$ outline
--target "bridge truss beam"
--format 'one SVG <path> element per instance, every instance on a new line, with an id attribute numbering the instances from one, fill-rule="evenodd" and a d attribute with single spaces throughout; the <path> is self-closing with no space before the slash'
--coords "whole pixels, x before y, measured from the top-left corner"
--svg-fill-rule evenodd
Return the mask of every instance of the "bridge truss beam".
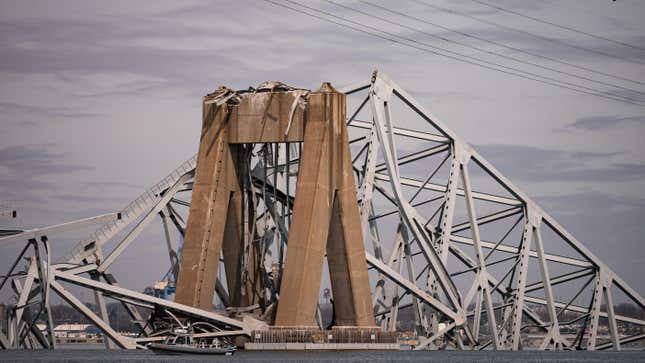
<path id="1" fill-rule="evenodd" d="M 627 335 L 620 331 L 626 327 L 643 330 L 645 321 L 636 317 L 619 315 L 612 308 L 618 297 L 645 310 L 645 299 L 446 125 L 381 72 L 375 72 L 369 80 L 340 90 L 348 97 L 347 124 L 358 195 L 358 205 L 370 278 L 375 321 L 385 330 L 402 329 L 404 309 L 412 309 L 411 327 L 420 337 L 417 349 L 485 349 L 516 350 L 532 345 L 541 349 L 617 349 L 645 338 L 642 333 Z M 168 279 L 176 281 L 195 175 L 196 157 L 190 159 L 119 212 L 29 231 L 0 239 L 0 245 L 22 241 L 26 246 L 0 283 L 0 290 L 9 282 L 17 296 L 6 326 L 0 330 L 0 348 L 52 347 L 56 345 L 33 328 L 37 318 L 48 317 L 50 289 L 86 316 L 115 344 L 122 348 L 145 348 L 144 343 L 162 339 L 164 335 L 153 328 L 154 315 L 168 311 L 184 319 L 207 322 L 215 328 L 199 333 L 205 336 L 248 336 L 252 330 L 266 328 L 274 316 L 291 226 L 296 189 L 294 180 L 299 170 L 300 142 L 260 144 L 250 149 L 248 203 L 253 203 L 259 211 L 247 225 L 253 227 L 258 237 L 247 242 L 256 255 L 242 254 L 241 280 L 247 276 L 245 271 L 260 271 L 264 282 L 255 305 L 232 306 L 230 296 L 239 296 L 220 273 L 215 280 L 215 299 L 229 310 L 214 312 L 168 301 L 118 286 L 110 269 L 151 224 L 159 215 L 169 259 Z M 124 305 L 142 330 L 139 338 L 126 337 L 116 332 L 103 312 L 89 309 L 74 294 L 79 287 L 94 292 L 98 300 L 111 299 Z M 52 243 L 57 233 L 93 223 L 105 223 L 58 261 L 51 261 Z M 218 102 L 234 102 L 232 93 Z M 28 262 L 21 271 L 18 266 L 25 256 Z"/>

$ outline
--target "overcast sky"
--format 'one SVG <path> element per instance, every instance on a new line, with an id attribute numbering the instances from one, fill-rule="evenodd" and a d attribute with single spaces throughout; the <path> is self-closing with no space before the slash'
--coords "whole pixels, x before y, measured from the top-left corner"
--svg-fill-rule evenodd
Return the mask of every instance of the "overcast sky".
<path id="1" fill-rule="evenodd" d="M 574 92 L 444 58 L 332 24 L 261 1 L 109 1 L 0 1 L 0 203 L 17 209 L 20 216 L 16 221 L 0 221 L 5 227 L 46 225 L 118 210 L 197 151 L 201 117 L 201 97 L 222 85 L 242 89 L 270 79 L 305 88 L 317 88 L 323 80 L 341 86 L 369 78 L 373 69 L 381 69 L 466 140 L 639 291 L 645 293 L 643 237 L 645 233 L 645 107 Z M 408 0 L 376 3 L 419 19 L 625 79 L 603 76 L 495 46 L 355 1 L 343 4 L 408 26 L 404 29 L 323 1 L 307 2 L 310 6 L 411 39 L 612 94 L 645 99 L 645 70 L 645 51 L 549 26 L 469 1 L 427 0 L 432 4 L 578 46 L 571 47 L 448 13 Z M 494 1 L 500 6 L 645 49 L 645 1 Z M 531 67 L 433 38 L 430 34 L 584 76 L 610 85 L 594 83 Z M 123 285 L 139 289 L 161 277 L 152 262 Z M 143 243 L 132 247 L 131 256 L 145 252 L 146 261 L 164 258 L 163 243 L 152 249 Z M 0 246 L 0 266 L 6 265 L 16 246 Z M 116 265 L 116 274 L 128 272 L 125 263 Z M 409 27 L 421 29 L 427 34 L 414 33 Z M 61 242 L 57 249 L 71 245 Z"/>

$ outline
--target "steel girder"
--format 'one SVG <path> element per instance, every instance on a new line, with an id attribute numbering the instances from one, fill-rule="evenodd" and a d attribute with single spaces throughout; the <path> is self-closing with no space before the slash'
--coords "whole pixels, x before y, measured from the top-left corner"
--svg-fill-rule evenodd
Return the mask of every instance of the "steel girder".
<path id="1" fill-rule="evenodd" d="M 36 341 L 44 348 L 55 348 L 53 325 L 49 311 L 50 302 L 49 293 L 53 291 L 92 322 L 105 336 L 107 349 L 115 345 L 123 349 L 145 348 L 144 343 L 165 338 L 165 334 L 153 331 L 147 322 L 155 311 L 169 311 L 183 318 L 208 322 L 218 330 L 200 333 L 205 336 L 227 336 L 248 335 L 251 324 L 216 313 L 194 308 L 119 287 L 109 268 L 157 215 L 161 217 L 165 230 L 166 243 L 171 263 L 170 270 L 171 274 L 178 269 L 178 261 L 176 257 L 179 252 L 176 240 L 182 233 L 183 218 L 171 205 L 184 203 L 179 197 L 180 192 L 189 192 L 194 175 L 195 159 L 191 158 L 119 212 L 74 221 L 54 226 L 35 229 L 0 239 L 1 244 L 28 239 L 28 243 L 0 283 L 0 289 L 9 281 L 13 283 L 17 301 L 11 310 L 6 336 L 0 329 L 0 345 L 4 348 L 33 348 Z M 51 262 L 51 249 L 46 236 L 99 223 L 105 223 L 88 238 L 78 243 L 71 252 L 57 262 Z M 115 331 L 110 325 L 105 304 L 105 297 L 121 302 L 141 329 L 141 336 L 137 338 L 128 337 Z M 93 291 L 98 311 L 90 309 L 63 284 L 75 285 Z M 40 332 L 34 326 L 36 319 L 42 315 L 48 323 L 47 340 L 37 339 Z M 20 260 L 28 255 L 30 245 L 34 251 L 24 272 L 16 271 Z M 41 307 L 35 317 L 26 318 L 25 307 L 40 303 Z M 104 244 L 112 239 L 118 243 L 104 256 Z M 169 219 L 174 225 L 177 231 L 171 231 Z M 153 333 L 158 333 L 152 338 L 146 338 Z"/>
<path id="2" fill-rule="evenodd" d="M 428 314 L 420 319 L 435 319 L 426 329 L 418 349 L 467 346 L 473 349 L 519 349 L 530 343 L 541 349 L 593 349 L 597 347 L 620 349 L 621 342 L 635 341 L 640 335 L 621 336 L 617 322 L 642 327 L 645 321 L 615 314 L 613 307 L 613 292 L 621 291 L 626 299 L 643 309 L 644 299 L 526 195 L 442 122 L 427 111 L 383 73 L 375 72 L 370 81 L 343 89 L 347 95 L 355 94 L 358 99 L 367 98 L 371 112 L 349 111 L 353 116 L 348 125 L 360 130 L 374 129 L 378 139 L 363 137 L 370 146 L 355 146 L 370 149 L 372 159 L 379 151 L 383 160 L 375 169 L 356 164 L 357 174 L 376 189 L 382 200 L 365 200 L 373 194 L 361 189 L 363 211 L 369 203 L 377 211 L 374 219 L 388 217 L 404 224 L 416 249 L 406 259 L 413 259 L 413 264 L 428 274 L 407 278 L 393 270 L 396 259 L 385 262 L 368 253 L 368 263 L 389 278 L 392 284 L 408 291 L 394 299 L 408 294 L 420 299 L 428 308 Z M 403 306 L 413 307 L 413 303 L 382 306 L 389 298 L 385 295 L 378 310 L 380 321 L 385 322 Z M 379 252 L 399 248 L 397 243 L 383 239 L 371 242 Z M 584 282 L 594 275 L 595 285 L 585 284 L 579 289 L 566 286 L 563 293 L 555 294 L 554 287 Z M 497 242 L 488 242 L 479 231 L 483 228 L 503 235 Z M 431 203 L 441 197 L 431 208 L 415 207 L 413 201 L 421 194 Z M 541 331 L 538 342 L 529 342 L 526 332 L 531 329 Z M 467 274 L 473 278 L 467 283 L 455 281 L 456 276 Z M 388 285 L 380 280 L 376 288 L 382 296 Z M 378 213 L 387 204 L 396 212 Z M 488 331 L 481 331 L 481 321 L 486 318 Z M 473 248 L 472 253 L 459 248 L 457 243 Z M 604 343 L 597 345 L 602 324 Z M 472 169 L 478 172 L 476 180 L 470 176 Z M 448 254 L 454 255 L 456 261 L 451 263 Z M 561 299 L 569 291 L 572 298 Z M 356 102 L 359 110 L 365 104 Z M 466 267 L 456 266 L 458 260 Z M 382 230 L 388 227 L 378 223 Z M 512 217 L 517 219 L 511 226 Z"/>
<path id="3" fill-rule="evenodd" d="M 349 98 L 357 98 L 356 108 L 347 110 L 352 159 L 357 180 L 359 208 L 372 286 L 375 319 L 384 330 L 403 330 L 405 309 L 412 309 L 412 327 L 419 335 L 418 349 L 492 349 L 517 350 L 531 344 L 540 349 L 620 349 L 622 345 L 645 339 L 643 319 L 616 314 L 613 307 L 617 293 L 641 309 L 645 309 L 645 299 L 449 128 L 381 72 L 374 72 L 370 80 L 341 89 Z M 190 194 L 196 164 L 194 156 L 119 212 L 25 232 L 0 239 L 0 243 L 28 242 L 0 285 L 0 290 L 9 280 L 17 298 L 5 333 L 0 328 L 0 346 L 4 348 L 41 346 L 49 348 L 55 346 L 33 326 L 35 319 L 25 307 L 39 305 L 47 316 L 50 289 L 92 321 L 110 341 L 122 348 L 142 348 L 146 342 L 162 339 L 163 335 L 148 336 L 153 332 L 147 323 L 153 310 L 167 310 L 189 319 L 208 321 L 219 329 L 200 333 L 206 336 L 246 335 L 259 326 L 257 321 L 234 319 L 224 315 L 171 302 L 119 287 L 109 268 L 157 215 L 161 219 L 170 264 L 167 276 L 176 279 L 186 221 L 184 208 L 190 205 Z M 253 243 L 260 255 L 245 259 L 244 264 L 257 263 L 251 268 L 267 272 L 276 264 L 280 276 L 288 239 L 300 153 L 298 143 L 254 145 L 249 164 L 252 189 L 247 202 L 258 210 L 255 223 L 248 223 L 259 237 Z M 46 237 L 92 223 L 106 223 L 59 261 L 48 261 L 51 252 Z M 104 311 L 105 297 L 121 302 L 143 330 L 139 338 L 125 337 L 112 329 Z M 240 310 L 262 310 L 269 321 L 280 287 L 280 278 L 261 292 L 264 307 L 252 306 Z M 89 310 L 64 284 L 77 286 L 94 291 L 98 310 Z M 230 292 L 222 275 L 217 278 L 217 299 L 227 306 Z M 14 271 L 23 256 L 29 260 L 23 271 Z M 624 334 L 627 325 L 641 332 Z M 109 241 L 116 241 L 116 247 L 105 251 Z"/>

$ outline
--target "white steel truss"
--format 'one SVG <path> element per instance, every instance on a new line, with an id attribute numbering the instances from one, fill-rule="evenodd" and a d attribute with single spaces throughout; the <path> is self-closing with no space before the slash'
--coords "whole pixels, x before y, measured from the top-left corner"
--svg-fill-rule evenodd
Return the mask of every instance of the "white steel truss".
<path id="1" fill-rule="evenodd" d="M 402 311 L 409 308 L 419 340 L 416 349 L 486 349 L 517 350 L 532 344 L 539 349 L 620 349 L 622 345 L 644 339 L 645 320 L 614 313 L 615 292 L 641 309 L 645 309 L 645 299 L 463 140 L 381 72 L 374 72 L 369 81 L 341 89 L 350 100 L 356 98 L 355 108 L 348 110 L 352 152 L 358 187 L 359 209 L 364 232 L 376 321 L 385 330 L 403 330 Z M 211 328 L 200 331 L 201 336 L 243 336 L 267 324 L 243 315 L 244 311 L 258 311 L 260 320 L 269 317 L 272 305 L 278 302 L 281 274 L 288 238 L 300 149 L 298 143 L 249 145 L 250 192 L 247 203 L 260 210 L 255 223 L 245 223 L 259 239 L 244 242 L 255 245 L 261 256 L 244 256 L 242 278 L 248 278 L 247 271 L 261 271 L 267 275 L 277 265 L 277 280 L 263 285 L 261 305 L 231 309 L 225 314 L 202 310 L 120 287 L 110 268 L 157 215 L 161 218 L 169 260 L 168 279 L 175 281 L 195 168 L 194 156 L 118 213 L 104 215 L 0 238 L 0 243 L 28 242 L 0 283 L 1 290 L 8 282 L 16 296 L 5 331 L 0 330 L 0 347 L 7 348 L 55 347 L 49 297 L 51 290 L 88 318 L 106 335 L 106 347 L 145 348 L 145 343 L 162 339 L 166 333 L 153 323 L 160 312 L 170 312 L 185 319 L 208 322 Z M 58 262 L 52 262 L 48 235 L 97 222 L 106 223 Z M 122 336 L 111 327 L 105 308 L 105 297 L 121 302 L 142 330 L 138 338 Z M 93 291 L 98 311 L 91 310 L 65 286 L 73 285 Z M 229 295 L 224 279 L 217 279 L 217 299 L 227 307 Z M 40 316 L 46 318 L 49 334 L 43 334 L 33 325 Z M 636 327 L 637 334 L 622 334 L 620 327 Z M 17 268 L 25 256 L 28 263 L 21 272 Z M 31 314 L 27 306 L 39 306 L 37 315 Z M 116 242 L 107 252 L 108 241 Z"/>

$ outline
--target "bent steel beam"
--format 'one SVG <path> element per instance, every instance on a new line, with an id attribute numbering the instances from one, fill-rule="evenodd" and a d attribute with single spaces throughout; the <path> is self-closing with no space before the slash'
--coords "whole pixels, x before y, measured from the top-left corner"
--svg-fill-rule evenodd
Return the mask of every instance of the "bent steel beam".
<path id="1" fill-rule="evenodd" d="M 204 118 L 199 154 L 186 162 L 115 215 L 101 216 L 0 239 L 0 243 L 39 237 L 103 220 L 110 220 L 53 266 L 37 250 L 30 259 L 26 246 L 0 285 L 11 279 L 16 301 L 4 338 L 0 333 L 0 347 L 19 347 L 50 346 L 35 330 L 27 307 L 47 295 L 48 286 L 93 321 L 122 348 L 141 348 L 144 342 L 163 339 L 165 333 L 132 339 L 115 332 L 104 315 L 86 309 L 64 284 L 72 283 L 124 304 L 135 321 L 151 331 L 157 311 L 171 311 L 190 321 L 209 321 L 215 328 L 203 336 L 249 335 L 252 330 L 267 328 L 265 323 L 291 327 L 315 326 L 320 311 L 317 306 L 325 255 L 329 263 L 337 325 L 373 326 L 376 320 L 383 330 L 399 330 L 406 323 L 402 309 L 412 308 L 419 349 L 522 349 L 534 343 L 536 349 L 621 349 L 626 344 L 645 339 L 641 333 L 626 335 L 626 328 L 645 326 L 645 321 L 613 309 L 613 302 L 627 300 L 644 309 L 645 299 L 457 135 L 383 74 L 375 71 L 371 80 L 337 91 L 327 84 L 315 93 L 271 81 L 248 91 L 234 91 L 224 88 L 204 99 Z M 171 270 L 172 282 L 179 281 L 176 300 L 184 305 L 121 288 L 106 270 L 139 235 L 156 214 L 161 217 Z M 213 312 L 214 289 L 228 312 L 239 314 L 236 318 Z M 25 256 L 29 262 L 21 272 L 15 269 Z M 106 282 L 80 276 L 101 274 Z M 371 298 L 367 264 L 374 283 Z M 574 338 L 560 329 L 577 331 Z M 345 112 L 345 103 L 358 106 Z M 357 195 L 353 172 L 360 186 Z"/>

